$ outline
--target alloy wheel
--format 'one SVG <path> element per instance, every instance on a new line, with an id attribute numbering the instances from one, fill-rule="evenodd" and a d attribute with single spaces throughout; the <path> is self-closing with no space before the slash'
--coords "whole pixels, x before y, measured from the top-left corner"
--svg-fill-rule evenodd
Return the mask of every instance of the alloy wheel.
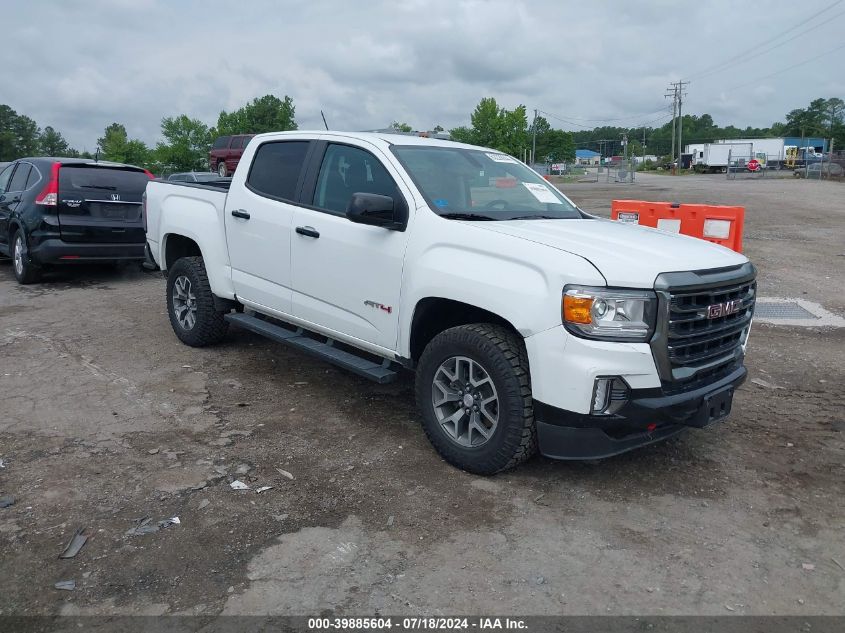
<path id="1" fill-rule="evenodd" d="M 477 448 L 487 443 L 493 435 L 498 424 L 499 414 L 499 401 L 495 386 L 489 374 L 481 364 L 470 358 L 463 356 L 455 356 L 447 359 L 437 368 L 432 383 L 432 405 L 437 419 L 443 432 L 453 441 L 465 448 Z"/>

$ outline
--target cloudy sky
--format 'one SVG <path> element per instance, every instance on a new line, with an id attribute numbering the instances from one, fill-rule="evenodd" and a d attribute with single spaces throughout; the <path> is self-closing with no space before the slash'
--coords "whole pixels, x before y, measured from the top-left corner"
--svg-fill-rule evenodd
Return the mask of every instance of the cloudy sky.
<path id="1" fill-rule="evenodd" d="M 845 49 L 841 37 L 845 23 L 845 2 L 839 0 L 740 2 L 733 0 L 682 2 L 671 0 L 620 2 L 549 0 L 310 0 L 297 2 L 278 0 L 2 0 L 3 62 L 0 66 L 0 102 L 62 132 L 75 148 L 92 150 L 104 127 L 113 121 L 124 123 L 131 136 L 153 144 L 159 137 L 161 117 L 185 113 L 214 125 L 220 109 L 233 110 L 252 98 L 269 93 L 292 96 L 300 129 L 321 128 L 320 108 L 334 129 L 384 128 L 397 119 L 418 129 L 465 124 L 481 96 L 494 96 L 506 108 L 521 104 L 544 111 L 552 124 L 569 130 L 606 124 L 660 124 L 670 102 L 663 95 L 670 80 L 691 79 L 684 112 L 712 114 L 718 124 L 766 125 L 817 97 L 845 97 Z"/>

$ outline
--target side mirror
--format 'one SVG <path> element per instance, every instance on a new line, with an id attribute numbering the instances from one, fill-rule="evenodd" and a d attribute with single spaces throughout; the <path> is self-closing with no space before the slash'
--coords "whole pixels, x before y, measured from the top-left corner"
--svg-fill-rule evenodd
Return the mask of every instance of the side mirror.
<path id="1" fill-rule="evenodd" d="M 391 230 L 404 231 L 407 225 L 408 209 L 404 200 L 376 194 L 359 192 L 353 194 L 346 211 L 346 217 L 352 222 L 386 228 Z"/>

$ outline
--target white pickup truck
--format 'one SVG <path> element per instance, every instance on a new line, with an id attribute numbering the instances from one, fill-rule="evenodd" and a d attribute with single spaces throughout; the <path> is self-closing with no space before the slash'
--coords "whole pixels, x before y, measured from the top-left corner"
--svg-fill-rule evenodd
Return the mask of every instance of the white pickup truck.
<path id="1" fill-rule="evenodd" d="M 167 307 L 176 337 L 192 347 L 214 344 L 234 325 L 288 344 L 379 382 L 391 382 L 401 370 L 416 370 L 416 393 L 423 429 L 446 461 L 474 473 L 490 474 L 515 466 L 536 452 L 558 459 L 593 459 L 617 454 L 723 418 L 729 413 L 735 388 L 747 377 L 743 362 L 755 301 L 755 269 L 743 255 L 702 240 L 597 218 L 584 212 L 524 164 L 497 151 L 440 140 L 373 133 L 291 132 L 258 135 L 251 140 L 226 192 L 219 186 L 151 181 L 147 187 L 144 207 L 149 254 L 167 275 Z"/>

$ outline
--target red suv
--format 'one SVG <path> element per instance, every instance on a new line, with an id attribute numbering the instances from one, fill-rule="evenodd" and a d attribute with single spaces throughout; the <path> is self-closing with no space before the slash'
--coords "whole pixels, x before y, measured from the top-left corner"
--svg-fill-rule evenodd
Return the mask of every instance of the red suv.
<path id="1" fill-rule="evenodd" d="M 220 177 L 227 177 L 233 173 L 247 145 L 254 134 L 223 136 L 218 138 L 214 143 L 209 154 L 209 164 L 210 168 L 218 173 Z"/>

